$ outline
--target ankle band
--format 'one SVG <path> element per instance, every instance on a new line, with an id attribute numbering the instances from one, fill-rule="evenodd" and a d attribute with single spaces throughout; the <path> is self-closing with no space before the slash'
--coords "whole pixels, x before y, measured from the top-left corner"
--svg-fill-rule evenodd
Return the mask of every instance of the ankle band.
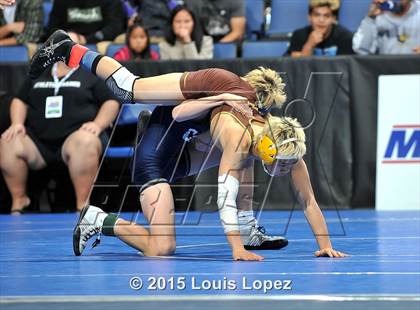
<path id="1" fill-rule="evenodd" d="M 107 236 L 115 236 L 114 231 L 114 227 L 118 218 L 119 217 L 115 214 L 109 214 L 104 220 L 102 228 L 102 233 Z"/>
<path id="2" fill-rule="evenodd" d="M 89 50 L 88 48 L 79 44 L 76 44 L 71 48 L 70 57 L 67 65 L 71 68 L 75 68 L 79 66 L 83 57 Z"/>

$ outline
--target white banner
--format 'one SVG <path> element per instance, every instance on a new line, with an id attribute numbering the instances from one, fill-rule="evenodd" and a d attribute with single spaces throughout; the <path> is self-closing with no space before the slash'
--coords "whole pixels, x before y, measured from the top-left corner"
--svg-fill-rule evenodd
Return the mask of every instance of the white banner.
<path id="1" fill-rule="evenodd" d="M 376 210 L 420 210 L 420 75 L 388 75 L 379 77 L 378 106 L 378 127 L 376 183 Z"/>

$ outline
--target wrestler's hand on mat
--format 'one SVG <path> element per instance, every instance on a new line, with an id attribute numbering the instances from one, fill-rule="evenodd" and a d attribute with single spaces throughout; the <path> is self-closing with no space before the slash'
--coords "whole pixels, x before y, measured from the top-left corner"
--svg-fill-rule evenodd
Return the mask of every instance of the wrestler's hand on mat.
<path id="1" fill-rule="evenodd" d="M 97 136 L 101 133 L 101 129 L 100 128 L 95 122 L 91 121 L 92 122 L 87 122 L 82 125 L 80 129 L 86 131 L 87 131 Z"/>
<path id="2" fill-rule="evenodd" d="M 233 259 L 237 261 L 239 260 L 242 261 L 261 261 L 265 258 L 261 256 L 248 251 L 243 248 L 238 248 L 240 249 L 235 249 L 232 251 Z"/>
<path id="3" fill-rule="evenodd" d="M 228 93 L 224 93 L 220 95 L 220 99 L 224 101 L 226 104 L 230 106 L 237 111 L 241 113 L 247 117 L 252 117 L 252 109 L 249 107 L 247 98 L 241 96 Z"/>
<path id="4" fill-rule="evenodd" d="M 7 142 L 11 140 L 16 136 L 20 134 L 24 135 L 26 134 L 26 130 L 23 124 L 12 124 L 1 136 L 1 138 L 5 140 Z"/>
<path id="5" fill-rule="evenodd" d="M 323 257 L 340 258 L 347 257 L 348 255 L 344 253 L 337 251 L 332 248 L 325 248 L 315 252 L 315 256 L 319 257 Z"/>

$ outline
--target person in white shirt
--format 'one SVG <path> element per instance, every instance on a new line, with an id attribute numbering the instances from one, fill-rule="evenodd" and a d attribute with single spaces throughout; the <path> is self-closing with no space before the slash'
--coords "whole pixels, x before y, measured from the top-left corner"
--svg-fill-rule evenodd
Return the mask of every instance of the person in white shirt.
<path id="1" fill-rule="evenodd" d="M 419 28 L 420 14 L 420 1 L 416 0 L 403 0 L 395 1 L 373 0 L 368 14 L 362 21 L 358 29 L 353 38 L 353 49 L 356 53 L 364 55 L 371 54 L 420 54 L 420 32 Z"/>
<path id="2" fill-rule="evenodd" d="M 204 35 L 200 25 L 196 21 L 194 13 L 185 6 L 178 6 L 172 11 L 170 20 L 171 27 L 165 37 L 165 40 L 160 43 L 159 47 L 161 59 L 165 60 L 170 59 L 174 60 L 185 59 L 213 59 L 213 41 L 212 37 Z"/>

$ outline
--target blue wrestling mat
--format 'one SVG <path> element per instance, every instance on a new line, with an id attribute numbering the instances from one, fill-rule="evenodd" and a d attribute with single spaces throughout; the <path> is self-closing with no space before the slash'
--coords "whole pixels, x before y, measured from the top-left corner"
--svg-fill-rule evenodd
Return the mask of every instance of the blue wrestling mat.
<path id="1" fill-rule="evenodd" d="M 258 251 L 266 259 L 262 262 L 234 262 L 220 225 L 217 213 L 205 214 L 191 213 L 187 219 L 182 213 L 177 215 L 177 245 L 176 255 L 172 257 L 145 257 L 115 238 L 102 236 L 100 245 L 93 249 L 87 248 L 82 257 L 74 257 L 72 250 L 72 230 L 77 218 L 76 214 L 55 214 L 12 216 L 0 216 L 1 229 L 0 280 L 1 309 L 42 309 L 49 307 L 60 309 L 73 309 L 78 306 L 87 309 L 128 309 L 136 307 L 146 309 L 162 308 L 179 309 L 253 309 L 257 308 L 290 309 L 300 309 L 308 307 L 312 309 L 353 309 L 358 306 L 367 309 L 418 309 L 420 304 L 420 212 L 381 212 L 359 211 L 324 211 L 329 228 L 334 248 L 352 255 L 343 259 L 317 258 L 312 254 L 317 248 L 317 244 L 301 211 L 265 211 L 259 220 L 270 234 L 286 234 L 290 242 L 286 248 L 276 251 Z M 143 222 L 142 214 L 122 214 L 124 218 Z"/>

